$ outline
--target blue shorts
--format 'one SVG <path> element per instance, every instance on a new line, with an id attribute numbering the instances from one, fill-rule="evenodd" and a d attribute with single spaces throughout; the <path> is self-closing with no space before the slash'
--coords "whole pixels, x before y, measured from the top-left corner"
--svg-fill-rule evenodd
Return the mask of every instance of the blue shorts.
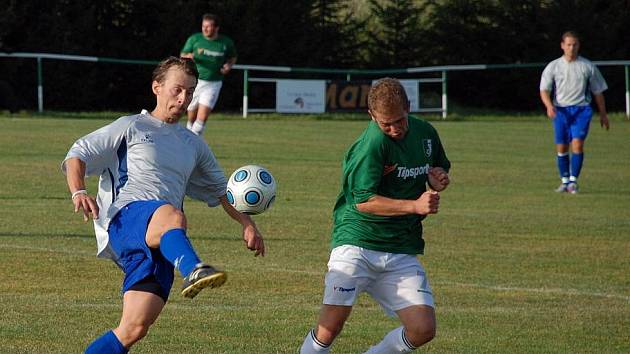
<path id="1" fill-rule="evenodd" d="M 137 284 L 143 284 L 137 289 L 144 289 L 144 285 L 147 281 L 159 284 L 158 295 L 167 301 L 174 279 L 174 266 L 164 258 L 159 249 L 150 249 L 146 243 L 146 231 L 152 216 L 159 207 L 168 203 L 164 201 L 154 200 L 132 202 L 121 209 L 111 221 L 108 229 L 110 244 L 118 258 L 118 262 L 125 274 L 122 289 L 123 293 L 132 289 Z"/>
<path id="2" fill-rule="evenodd" d="M 593 113 L 592 108 L 588 105 L 584 106 L 556 107 L 556 116 L 553 120 L 555 136 L 555 144 L 569 144 L 574 139 L 576 139 L 584 141 L 586 139 Z"/>

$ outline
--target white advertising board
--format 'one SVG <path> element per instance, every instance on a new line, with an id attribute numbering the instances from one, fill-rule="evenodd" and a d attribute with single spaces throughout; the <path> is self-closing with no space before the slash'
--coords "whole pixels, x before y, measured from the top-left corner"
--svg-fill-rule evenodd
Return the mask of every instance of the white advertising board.
<path id="1" fill-rule="evenodd" d="M 325 80 L 278 80 L 276 84 L 276 111 L 282 113 L 325 113 L 325 98 L 326 93 Z"/>

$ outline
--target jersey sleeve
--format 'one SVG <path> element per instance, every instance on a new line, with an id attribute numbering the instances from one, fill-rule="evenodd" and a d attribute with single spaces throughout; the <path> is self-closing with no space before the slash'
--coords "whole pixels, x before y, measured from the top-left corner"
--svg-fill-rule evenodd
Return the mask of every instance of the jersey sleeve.
<path id="1" fill-rule="evenodd" d="M 189 37 L 185 43 L 184 46 L 181 50 L 181 53 L 193 53 L 194 41 L 194 35 Z"/>
<path id="2" fill-rule="evenodd" d="M 384 146 L 381 139 L 373 137 L 365 136 L 352 147 L 344 164 L 344 172 L 348 189 L 352 204 L 359 204 L 367 201 L 368 199 L 377 194 L 382 177 L 384 160 Z"/>
<path id="3" fill-rule="evenodd" d="M 438 133 L 433 126 L 432 129 L 434 133 L 434 137 L 436 144 L 434 154 L 434 162 L 432 167 L 442 167 L 445 171 L 449 172 L 451 164 L 447 157 L 442 143 Z"/>
<path id="4" fill-rule="evenodd" d="M 595 94 L 599 94 L 606 90 L 608 88 L 606 82 L 598 68 L 594 65 L 592 65 L 592 71 L 591 76 L 589 82 L 589 87 L 591 91 Z"/>
<path id="5" fill-rule="evenodd" d="M 237 53 L 236 48 L 234 42 L 230 39 L 228 42 L 226 50 L 226 55 L 225 53 L 226 59 L 237 57 Z"/>
<path id="6" fill-rule="evenodd" d="M 186 193 L 189 197 L 206 202 L 210 207 L 214 207 L 220 204 L 219 198 L 226 194 L 227 184 L 227 180 L 218 162 L 209 147 L 204 143 L 200 141 L 199 148 L 199 156 L 197 165 L 190 177 L 186 190 Z"/>
<path id="7" fill-rule="evenodd" d="M 553 73 L 553 63 L 549 63 L 545 68 L 541 76 L 541 82 L 540 80 L 539 90 L 542 91 L 547 91 L 551 92 L 551 91 L 553 87 L 554 80 Z"/>
<path id="8" fill-rule="evenodd" d="M 86 175 L 89 176 L 99 175 L 113 164 L 117 160 L 116 155 L 119 148 L 124 141 L 129 126 L 132 122 L 134 116 L 130 116 L 120 118 L 112 123 L 101 128 L 79 139 L 73 144 L 62 163 L 61 168 L 64 173 L 66 173 L 66 161 L 71 158 L 78 158 L 86 164 Z"/>

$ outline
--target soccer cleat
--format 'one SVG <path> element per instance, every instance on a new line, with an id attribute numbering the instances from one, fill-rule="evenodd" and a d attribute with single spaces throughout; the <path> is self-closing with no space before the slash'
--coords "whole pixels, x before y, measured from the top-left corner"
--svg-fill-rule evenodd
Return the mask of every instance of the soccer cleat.
<path id="1" fill-rule="evenodd" d="M 202 290 L 207 287 L 214 288 L 218 287 L 224 284 L 227 278 L 227 274 L 206 264 L 200 263 L 195 268 L 188 276 L 184 278 L 181 292 L 184 297 L 193 298 Z"/>
<path id="2" fill-rule="evenodd" d="M 568 184 L 562 183 L 556 190 L 555 188 L 555 192 L 562 193 L 567 192 Z"/>
<path id="3" fill-rule="evenodd" d="M 576 182 L 570 182 L 567 186 L 566 190 L 567 190 L 568 193 L 573 194 L 577 194 L 579 190 L 578 186 Z"/>

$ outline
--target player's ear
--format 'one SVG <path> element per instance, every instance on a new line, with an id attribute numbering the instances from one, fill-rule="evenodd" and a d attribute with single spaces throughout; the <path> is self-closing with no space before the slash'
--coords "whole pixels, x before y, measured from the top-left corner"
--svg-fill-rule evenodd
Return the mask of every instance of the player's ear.
<path id="1" fill-rule="evenodd" d="M 368 109 L 368 113 L 370 116 L 372 120 L 376 121 L 373 114 L 371 110 Z"/>
<path id="2" fill-rule="evenodd" d="M 153 81 L 152 84 L 152 90 L 155 95 L 158 95 L 160 91 L 161 87 L 161 84 L 158 82 L 157 81 Z"/>

